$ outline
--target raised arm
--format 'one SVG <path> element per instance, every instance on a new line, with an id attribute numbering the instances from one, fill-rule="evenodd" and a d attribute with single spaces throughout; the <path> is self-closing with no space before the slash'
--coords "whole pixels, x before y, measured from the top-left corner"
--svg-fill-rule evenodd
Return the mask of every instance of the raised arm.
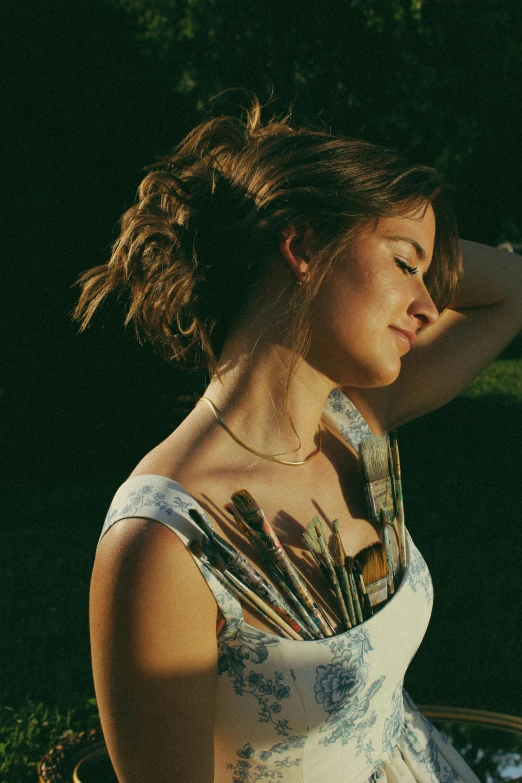
<path id="1" fill-rule="evenodd" d="M 522 330 L 522 258 L 514 253 L 461 239 L 464 273 L 459 297 L 442 314 L 437 322 L 420 335 L 409 353 L 403 357 L 400 375 L 392 385 L 383 389 L 368 390 L 350 389 L 345 390 L 363 413 L 389 430 L 442 406 L 458 395 L 502 350 Z"/>
<path id="2" fill-rule="evenodd" d="M 173 532 L 158 522 L 141 519 L 127 519 L 116 523 L 100 542 L 92 575 L 90 605 L 91 640 L 94 681 L 104 736 L 120 783 L 170 783 L 181 780 L 196 783 L 214 783 L 213 726 L 217 663 L 216 626 L 217 606 L 189 552 Z"/>

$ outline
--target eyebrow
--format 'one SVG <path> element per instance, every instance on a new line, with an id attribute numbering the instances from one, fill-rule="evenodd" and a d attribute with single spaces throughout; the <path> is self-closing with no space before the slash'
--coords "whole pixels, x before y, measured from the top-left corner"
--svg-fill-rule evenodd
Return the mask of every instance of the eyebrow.
<path id="1" fill-rule="evenodd" d="M 387 235 L 383 238 L 393 241 L 407 243 L 413 246 L 419 259 L 422 260 L 426 259 L 426 252 L 418 242 L 414 238 L 407 236 L 391 235 Z"/>

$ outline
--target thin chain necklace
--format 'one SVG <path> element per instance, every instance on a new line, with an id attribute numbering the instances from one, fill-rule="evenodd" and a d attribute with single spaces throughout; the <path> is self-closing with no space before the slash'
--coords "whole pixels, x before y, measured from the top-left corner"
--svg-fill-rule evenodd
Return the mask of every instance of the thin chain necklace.
<path id="1" fill-rule="evenodd" d="M 203 401 L 208 403 L 216 418 L 220 425 L 224 428 L 234 441 L 247 450 L 259 457 L 285 465 L 296 466 L 305 464 L 322 452 L 322 432 L 321 423 L 319 423 L 319 445 L 317 449 L 305 459 L 300 461 L 291 461 L 280 459 L 274 456 L 262 453 L 250 447 L 231 431 L 222 418 L 218 410 L 212 401 L 208 398 L 204 396 L 198 400 L 196 404 Z"/>

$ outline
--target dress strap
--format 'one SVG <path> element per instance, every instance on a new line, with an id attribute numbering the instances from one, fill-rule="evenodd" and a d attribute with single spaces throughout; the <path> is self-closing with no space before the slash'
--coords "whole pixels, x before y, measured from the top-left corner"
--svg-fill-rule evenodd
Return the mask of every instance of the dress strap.
<path id="1" fill-rule="evenodd" d="M 105 519 L 99 540 L 117 522 L 122 519 L 136 517 L 154 519 L 168 527 L 187 545 L 194 539 L 201 544 L 204 534 L 188 515 L 189 509 L 194 508 L 201 512 L 205 512 L 194 498 L 178 483 L 166 477 L 154 474 L 145 474 L 128 478 L 117 490 Z M 205 566 L 197 558 L 193 556 L 217 602 L 225 620 L 242 618 L 241 606 L 237 600 Z"/>
<path id="2" fill-rule="evenodd" d="M 334 388 L 329 394 L 323 409 L 322 419 L 334 429 L 358 452 L 361 439 L 372 435 L 371 430 L 361 414 L 350 399 L 339 388 Z"/>

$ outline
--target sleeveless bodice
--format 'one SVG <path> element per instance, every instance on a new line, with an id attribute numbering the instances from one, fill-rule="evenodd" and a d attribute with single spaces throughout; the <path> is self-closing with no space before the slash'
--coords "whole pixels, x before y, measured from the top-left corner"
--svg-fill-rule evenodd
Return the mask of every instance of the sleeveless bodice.
<path id="1" fill-rule="evenodd" d="M 391 783 L 478 782 L 477 778 L 453 748 L 420 713 L 403 689 L 404 674 L 424 635 L 431 612 L 433 594 L 430 576 L 425 562 L 408 534 L 408 564 L 398 590 L 382 609 L 366 621 L 334 637 L 300 642 L 257 629 L 244 621 L 240 603 L 198 559 L 194 558 L 226 621 L 218 637 L 218 684 L 214 736 L 215 758 L 215 783 L 243 783 L 278 780 L 288 783 L 355 783 L 368 780 Z M 186 544 L 203 536 L 188 514 L 189 508 L 201 509 L 195 499 L 175 481 L 155 474 L 131 477 L 116 492 L 102 529 L 102 535 L 119 520 L 130 517 L 150 518 L 170 527 Z M 357 448 L 361 436 L 371 433 L 347 397 L 335 389 L 325 405 L 325 418 Z"/>

